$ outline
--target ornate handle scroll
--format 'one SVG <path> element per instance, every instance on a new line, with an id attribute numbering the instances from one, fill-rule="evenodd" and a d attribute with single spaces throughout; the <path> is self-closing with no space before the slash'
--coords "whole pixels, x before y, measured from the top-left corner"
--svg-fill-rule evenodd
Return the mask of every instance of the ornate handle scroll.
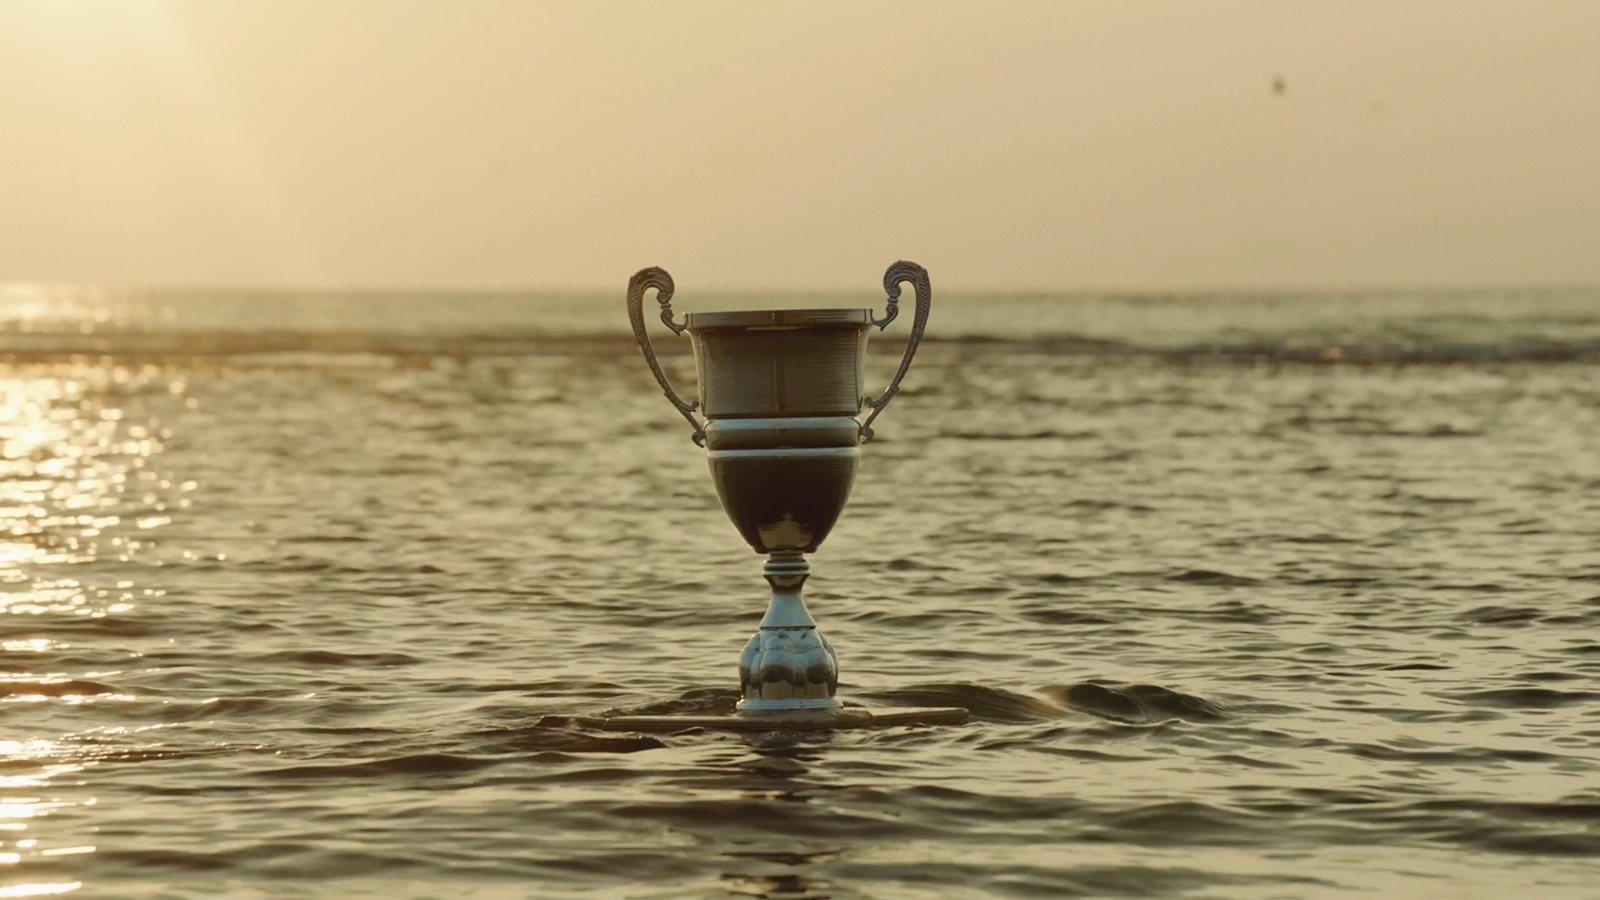
<path id="1" fill-rule="evenodd" d="M 629 281 L 627 303 L 630 322 L 636 339 L 652 373 L 669 401 L 674 405 L 694 429 L 692 439 L 696 445 L 704 446 L 705 432 L 693 413 L 698 407 L 698 401 L 684 401 L 671 385 L 656 358 L 645 326 L 643 303 L 645 291 L 654 287 L 661 310 L 661 319 L 674 334 L 683 334 L 688 324 L 681 325 L 674 321 L 670 304 L 674 289 L 674 283 L 670 275 L 661 267 L 651 267 L 638 271 Z"/>
<path id="2" fill-rule="evenodd" d="M 873 324 L 884 330 L 897 316 L 902 282 L 911 282 L 916 295 L 916 308 L 911 332 L 902 361 L 888 388 L 876 398 L 868 397 L 862 401 L 873 410 L 861 425 L 862 443 L 872 440 L 874 433 L 869 426 L 898 391 L 902 380 L 909 368 L 926 326 L 931 304 L 931 287 L 927 270 L 918 264 L 902 260 L 890 266 L 884 275 L 884 286 L 887 293 L 887 303 L 884 317 L 871 319 Z"/>

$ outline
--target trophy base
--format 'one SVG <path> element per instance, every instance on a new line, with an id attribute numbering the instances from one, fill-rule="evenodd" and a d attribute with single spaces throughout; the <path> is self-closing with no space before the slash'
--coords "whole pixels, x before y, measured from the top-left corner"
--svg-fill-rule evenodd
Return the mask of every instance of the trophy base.
<path id="1" fill-rule="evenodd" d="M 756 715 L 645 715 L 605 717 L 593 723 L 603 730 L 664 733 L 698 729 L 705 729 L 735 732 L 798 732 L 915 726 L 962 725 L 968 720 L 968 710 L 960 707 L 870 709 L 857 706 L 838 709 L 804 710 L 785 714 L 763 713 Z"/>
<path id="2" fill-rule="evenodd" d="M 785 699 L 770 699 L 748 698 L 740 701 L 735 708 L 736 714 L 747 717 L 794 716 L 811 716 L 831 714 L 841 712 L 844 708 L 842 701 L 832 695 L 827 697 L 793 697 Z"/>

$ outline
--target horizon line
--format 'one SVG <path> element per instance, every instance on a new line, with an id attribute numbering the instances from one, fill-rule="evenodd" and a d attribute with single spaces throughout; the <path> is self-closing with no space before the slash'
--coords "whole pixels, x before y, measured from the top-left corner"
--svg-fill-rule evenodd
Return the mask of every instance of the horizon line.
<path id="1" fill-rule="evenodd" d="M 1286 294 L 1323 295 L 1357 293 L 1426 293 L 1520 291 L 1548 292 L 1600 290 L 1600 280 L 1525 281 L 1384 283 L 1380 282 L 1317 285 L 1286 283 L 1170 286 L 1117 284 L 1041 285 L 937 285 L 938 292 L 965 295 L 1027 296 L 1032 295 L 1129 295 L 1135 296 L 1244 294 L 1249 295 Z M 389 295 L 412 294 L 467 295 L 581 295 L 626 294 L 626 281 L 609 286 L 470 284 L 381 285 L 354 283 L 337 284 L 158 282 L 106 283 L 25 279 L 0 279 L 0 297 L 17 291 L 30 292 L 82 291 L 130 294 L 197 294 L 216 293 Z M 719 286 L 692 288 L 687 294 L 727 295 L 744 294 L 763 296 L 873 294 L 882 293 L 877 284 L 866 286 Z"/>

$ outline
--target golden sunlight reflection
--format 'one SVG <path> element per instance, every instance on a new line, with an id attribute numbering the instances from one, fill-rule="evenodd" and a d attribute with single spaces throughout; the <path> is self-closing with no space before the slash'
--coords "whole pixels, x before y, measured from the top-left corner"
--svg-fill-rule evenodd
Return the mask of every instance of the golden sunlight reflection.
<path id="1" fill-rule="evenodd" d="M 0 614 L 9 626 L 0 645 L 8 664 L 0 675 L 0 706 L 19 716 L 0 744 L 0 898 L 46 896 L 76 891 L 82 883 L 36 866 L 65 865 L 97 850 L 68 815 L 40 832 L 40 821 L 67 807 L 94 806 L 94 798 L 81 795 L 81 772 L 125 750 L 48 731 L 52 714 L 72 715 L 75 708 L 137 701 L 111 681 L 119 671 L 73 663 L 72 624 L 135 611 L 138 598 L 160 596 L 161 590 L 140 587 L 121 564 L 152 540 L 152 531 L 168 524 L 168 503 L 181 506 L 183 488 L 162 477 L 150 460 L 165 449 L 170 433 L 153 419 L 146 402 L 172 405 L 171 375 L 156 366 L 128 366 L 79 357 L 61 363 L 0 363 Z M 0 330 L 14 336 L 69 323 L 77 333 L 90 333 L 107 315 L 94 296 L 11 286 L 0 291 Z M 118 574 L 108 577 L 100 563 L 109 563 Z"/>
<path id="2" fill-rule="evenodd" d="M 72 747 L 57 741 L 35 738 L 26 740 L 0 740 L 0 783 L 0 897 L 22 897 L 64 893 L 80 886 L 78 881 L 4 883 L 9 867 L 22 865 L 35 860 L 42 861 L 95 853 L 96 846 L 78 841 L 60 842 L 41 839 L 33 829 L 38 821 L 63 808 L 94 805 L 94 798 L 79 801 L 65 799 L 52 791 L 53 783 L 60 778 L 82 772 L 92 763 L 76 759 Z"/>
<path id="3" fill-rule="evenodd" d="M 32 822 L 47 815 L 53 810 L 75 804 L 47 795 L 52 778 L 84 770 L 84 764 L 73 762 L 50 762 L 59 756 L 60 750 L 55 742 L 41 739 L 0 741 L 0 762 L 10 774 L 0 776 L 0 790 L 7 793 L 0 797 L 0 867 L 18 864 L 32 857 L 60 856 L 64 850 L 80 853 L 94 852 L 93 846 L 40 847 L 38 838 L 25 837 Z M 0 886 L 0 896 L 31 896 L 43 893 L 61 893 L 50 890 L 62 883 L 40 884 Z M 4 878 L 4 868 L 0 868 L 0 878 Z"/>
<path id="4" fill-rule="evenodd" d="M 74 891 L 82 886 L 82 882 L 64 882 L 60 883 L 41 883 L 21 884 L 4 887 L 0 887 L 0 898 L 14 898 L 33 897 L 64 894 Z"/>
<path id="5" fill-rule="evenodd" d="M 99 682 L 71 677 L 63 673 L 48 673 L 43 675 L 0 675 L 0 704 L 54 702 L 71 706 L 109 702 L 132 702 L 138 700 L 134 695 L 118 692 Z"/>
<path id="6" fill-rule="evenodd" d="M 14 331 L 26 334 L 41 330 L 61 330 L 65 325 L 83 334 L 93 333 L 96 328 L 109 322 L 113 316 L 111 296 L 103 290 L 90 287 L 45 285 L 13 282 L 0 284 L 0 331 Z"/>
<path id="7" fill-rule="evenodd" d="M 139 542 L 120 537 L 106 538 L 106 531 L 124 523 L 120 511 L 131 497 L 139 500 L 135 522 L 141 531 L 167 523 L 162 493 L 168 486 L 146 465 L 161 450 L 170 434 L 156 424 L 125 421 L 118 395 L 168 389 L 158 369 L 72 364 L 17 368 L 0 377 L 0 585 L 11 586 L 0 597 L 0 609 L 25 614 L 60 612 L 81 615 L 102 615 L 116 605 L 131 603 L 132 592 L 87 591 L 81 581 L 58 574 L 29 578 L 41 568 L 87 562 L 107 554 L 124 561 Z M 19 315 L 15 288 L 6 293 L 5 316 Z"/>
<path id="8" fill-rule="evenodd" d="M 0 758 L 8 769 L 16 773 L 0 776 L 0 788 L 7 791 L 45 789 L 53 778 L 84 770 L 85 764 L 75 761 L 62 761 L 62 755 L 67 751 L 58 742 L 41 739 L 22 741 L 8 740 L 0 741 Z M 0 821 L 28 819 L 39 817 L 49 810 L 70 804 L 58 800 L 45 801 L 41 797 L 0 797 Z"/>

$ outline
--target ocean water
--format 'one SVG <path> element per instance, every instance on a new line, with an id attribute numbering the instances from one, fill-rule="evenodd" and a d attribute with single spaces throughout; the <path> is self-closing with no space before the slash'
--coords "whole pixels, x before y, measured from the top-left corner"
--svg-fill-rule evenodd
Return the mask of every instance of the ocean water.
<path id="1" fill-rule="evenodd" d="M 1600 291 L 935 297 L 931 325 L 902 393 L 877 421 L 849 507 L 814 562 L 808 602 L 840 656 L 842 697 L 863 705 L 959 705 L 971 711 L 967 726 L 791 735 L 616 734 L 587 721 L 609 712 L 727 712 L 735 701 L 737 656 L 767 602 L 758 563 L 720 510 L 703 459 L 628 338 L 622 296 L 124 292 L 10 286 L 0 302 L 0 897 L 1063 897 L 1600 896 Z M 684 286 L 680 309 L 880 304 L 861 296 L 698 296 Z M 886 381 L 898 361 L 907 315 L 874 342 L 869 374 Z M 670 374 L 693 388 L 683 342 L 657 329 Z"/>

